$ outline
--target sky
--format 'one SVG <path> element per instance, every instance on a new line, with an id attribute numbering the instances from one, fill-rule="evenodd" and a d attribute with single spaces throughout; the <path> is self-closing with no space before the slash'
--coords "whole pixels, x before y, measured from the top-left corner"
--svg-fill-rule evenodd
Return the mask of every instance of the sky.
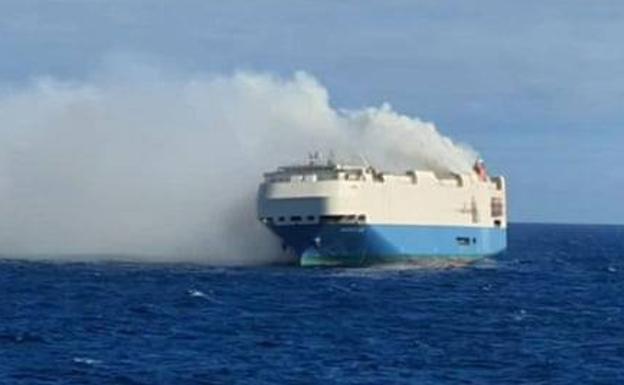
<path id="1" fill-rule="evenodd" d="M 276 1 L 208 1 L 0 0 L 0 95 L 13 93 L 43 77 L 75 82 L 88 81 L 104 69 L 145 62 L 170 74 L 228 74 L 238 71 L 255 71 L 288 77 L 297 71 L 306 71 L 328 89 L 331 106 L 350 109 L 389 103 L 399 113 L 434 122 L 442 133 L 479 151 L 493 172 L 508 178 L 510 217 L 511 222 L 624 223 L 624 173 L 621 168 L 624 163 L 624 107 L 624 1 L 588 1 L 584 0 L 522 1 L 483 0 L 478 2 L 431 0 L 392 1 Z"/>

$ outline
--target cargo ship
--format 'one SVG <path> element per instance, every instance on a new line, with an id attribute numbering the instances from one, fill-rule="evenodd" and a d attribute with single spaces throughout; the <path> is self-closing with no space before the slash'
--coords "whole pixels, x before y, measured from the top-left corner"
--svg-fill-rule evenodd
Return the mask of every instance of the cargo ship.
<path id="1" fill-rule="evenodd" d="M 313 156 L 306 164 L 279 167 L 276 171 L 265 173 L 258 192 L 257 211 L 258 219 L 281 239 L 283 249 L 294 256 L 302 266 L 366 266 L 378 264 L 442 261 L 467 263 L 502 252 L 506 247 L 507 240 L 506 191 L 505 180 L 503 176 L 489 177 L 482 161 L 477 161 L 471 173 L 440 173 L 424 170 L 409 170 L 402 173 L 384 172 L 368 165 L 341 164 L 332 160 L 322 161 Z"/>

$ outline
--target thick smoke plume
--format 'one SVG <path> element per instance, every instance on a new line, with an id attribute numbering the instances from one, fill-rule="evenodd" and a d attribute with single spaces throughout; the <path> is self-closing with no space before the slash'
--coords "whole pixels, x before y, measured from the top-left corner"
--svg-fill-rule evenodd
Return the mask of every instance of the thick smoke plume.
<path id="1" fill-rule="evenodd" d="M 234 75 L 166 79 L 161 77 L 139 80 L 126 77 L 103 77 L 79 84 L 43 79 L 28 88 L 2 93 L 0 100 L 0 255 L 41 258 L 62 254 L 67 258 L 121 258 L 163 261 L 177 260 L 232 264 L 261 263 L 274 261 L 281 256 L 277 242 L 255 219 L 255 192 L 263 172 L 282 164 L 303 160 L 309 151 L 332 150 L 343 156 L 363 155 L 373 164 L 381 167 L 426 168 L 441 171 L 468 171 L 477 154 L 439 134 L 433 124 L 398 114 L 388 106 L 351 111 L 338 111 L 330 105 L 327 90 L 308 74 L 298 73 L 290 80 L 256 73 L 239 73 Z"/>

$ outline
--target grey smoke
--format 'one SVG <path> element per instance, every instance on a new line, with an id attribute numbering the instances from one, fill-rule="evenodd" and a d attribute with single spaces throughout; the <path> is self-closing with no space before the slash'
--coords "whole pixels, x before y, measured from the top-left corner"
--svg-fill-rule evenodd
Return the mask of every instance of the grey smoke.
<path id="1" fill-rule="evenodd" d="M 266 263 L 283 258 L 276 240 L 255 219 L 255 192 L 263 172 L 282 164 L 303 160 L 309 151 L 332 149 L 343 155 L 364 154 L 371 163 L 384 167 L 425 168 L 441 171 L 468 171 L 476 155 L 470 148 L 456 145 L 437 131 L 435 125 L 395 113 L 389 105 L 352 111 L 335 110 L 330 104 L 328 92 L 310 75 L 301 72 L 287 79 L 256 73 L 239 73 L 229 76 L 167 77 L 157 72 L 149 76 L 102 76 L 80 83 L 41 79 L 27 87 L 2 93 L 0 99 L 0 255 L 40 258 L 62 255 L 69 259 L 112 258 L 152 261 L 200 261 L 216 264 Z"/>

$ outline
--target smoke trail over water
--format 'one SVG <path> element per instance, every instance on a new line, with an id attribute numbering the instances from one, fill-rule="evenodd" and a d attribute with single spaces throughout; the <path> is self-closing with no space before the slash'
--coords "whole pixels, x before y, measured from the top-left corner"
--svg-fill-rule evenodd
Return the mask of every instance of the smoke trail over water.
<path id="1" fill-rule="evenodd" d="M 333 149 L 340 155 L 364 154 L 373 164 L 383 167 L 428 168 L 443 171 L 468 171 L 476 155 L 472 150 L 455 144 L 440 134 L 432 124 L 398 114 L 388 106 L 351 111 L 338 111 L 329 104 L 328 92 L 311 76 L 301 72 L 286 80 L 265 74 L 239 73 L 231 76 L 212 76 L 152 81 L 102 79 L 76 84 L 44 79 L 27 88 L 0 95 L 0 255 L 128 255 L 135 259 L 163 261 L 181 260 L 231 264 L 264 263 L 281 257 L 276 241 L 255 219 L 255 192 L 262 173 L 284 163 L 302 160 L 308 151 Z"/>

